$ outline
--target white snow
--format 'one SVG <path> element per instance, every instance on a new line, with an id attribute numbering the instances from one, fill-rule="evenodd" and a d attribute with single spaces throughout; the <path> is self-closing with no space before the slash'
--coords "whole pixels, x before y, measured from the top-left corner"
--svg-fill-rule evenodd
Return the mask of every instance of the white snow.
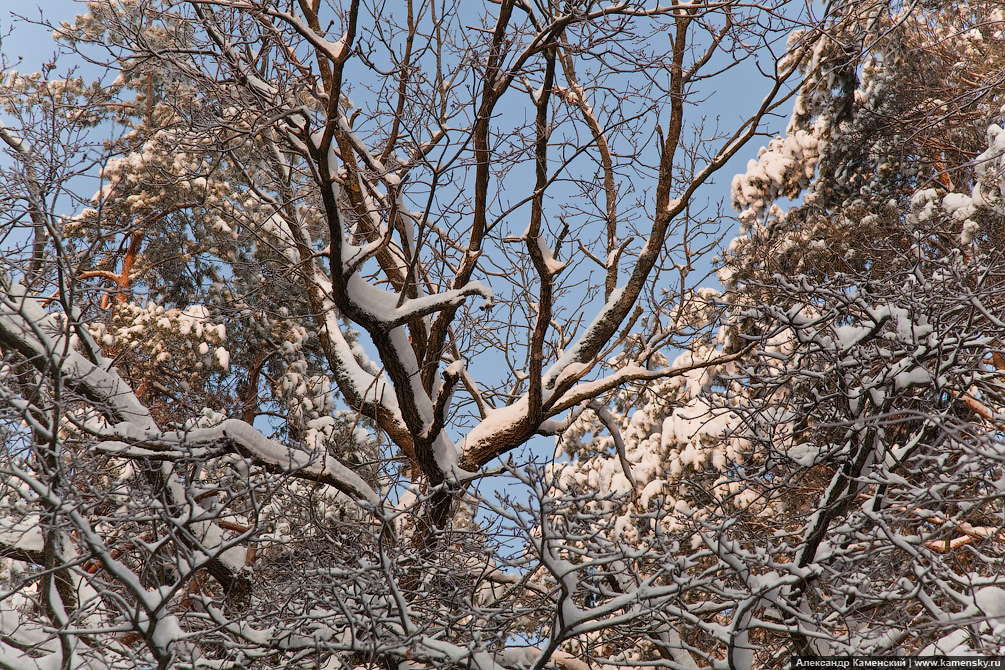
<path id="1" fill-rule="evenodd" d="M 228 350 L 223 347 L 218 347 L 215 352 L 215 356 L 221 368 L 225 370 L 229 370 L 230 362 L 230 354 Z"/>

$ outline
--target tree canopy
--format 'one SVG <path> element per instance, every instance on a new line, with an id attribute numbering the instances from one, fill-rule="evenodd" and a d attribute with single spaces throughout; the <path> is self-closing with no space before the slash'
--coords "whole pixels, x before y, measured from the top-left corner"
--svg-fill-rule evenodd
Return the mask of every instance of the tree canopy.
<path id="1" fill-rule="evenodd" d="M 1005 653 L 1005 419 L 1002 231 L 1005 214 L 1005 13 L 993 2 L 677 2 L 504 0 L 467 5 L 431 0 L 89 0 L 74 21 L 49 25 L 61 55 L 37 74 L 3 61 L 0 307 L 0 668 L 67 668 L 778 668 L 795 655 Z M 728 217 L 706 206 L 706 187 L 729 178 L 741 229 L 733 240 Z M 758 93 L 711 120 L 706 111 L 739 72 Z M 744 175 L 725 173 L 730 158 L 750 155 Z M 767 123 L 788 114 L 784 135 L 765 137 Z"/>

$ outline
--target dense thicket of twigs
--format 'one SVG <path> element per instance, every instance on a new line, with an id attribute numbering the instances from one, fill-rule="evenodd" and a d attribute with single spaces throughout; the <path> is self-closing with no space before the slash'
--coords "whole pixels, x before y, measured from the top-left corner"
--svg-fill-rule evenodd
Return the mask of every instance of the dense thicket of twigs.
<path id="1" fill-rule="evenodd" d="M 5 62 L 0 88 L 0 238 L 0 668 L 51 668 L 772 668 L 796 654 L 1002 653 L 1005 638 L 1002 252 L 1005 176 L 1002 106 L 1005 16 L 995 3 L 794 3 L 493 2 L 270 0 L 91 0 L 74 22 L 50 26 L 64 54 L 38 75 Z M 733 156 L 751 153 L 770 116 L 793 110 L 785 134 L 769 141 L 731 186 L 742 229 L 718 258 L 722 292 L 697 276 L 729 222 L 703 212 L 701 191 Z M 757 99 L 734 102 L 714 125 L 697 106 L 738 72 L 756 76 Z M 539 435 L 556 439 L 555 458 L 542 459 Z"/>

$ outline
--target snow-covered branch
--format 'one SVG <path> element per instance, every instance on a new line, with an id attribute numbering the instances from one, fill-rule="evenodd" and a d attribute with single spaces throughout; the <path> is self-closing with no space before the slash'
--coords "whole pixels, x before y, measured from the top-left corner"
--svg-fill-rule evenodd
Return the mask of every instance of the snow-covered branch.
<path id="1" fill-rule="evenodd" d="M 94 449 L 120 457 L 159 460 L 178 460 L 220 455 L 232 450 L 266 469 L 334 487 L 354 499 L 376 507 L 381 499 L 364 480 L 346 466 L 330 456 L 320 454 L 314 455 L 288 447 L 268 438 L 251 425 L 236 419 L 228 419 L 211 428 L 199 428 L 184 432 L 166 433 L 137 432 L 127 425 L 114 427 L 113 432 L 121 441 L 101 440 Z"/>

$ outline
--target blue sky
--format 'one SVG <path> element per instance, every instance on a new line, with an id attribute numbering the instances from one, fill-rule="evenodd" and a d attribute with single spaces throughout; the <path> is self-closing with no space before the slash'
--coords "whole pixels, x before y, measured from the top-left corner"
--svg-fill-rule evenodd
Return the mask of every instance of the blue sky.
<path id="1" fill-rule="evenodd" d="M 58 46 L 52 39 L 50 30 L 30 23 L 43 17 L 50 22 L 72 21 L 75 14 L 83 9 L 83 3 L 72 0 L 28 0 L 15 9 L 0 10 L 0 31 L 2 52 L 8 68 L 26 72 L 38 71 L 43 64 L 52 57 Z M 748 111 L 753 103 L 758 102 L 764 89 L 763 79 L 757 76 L 753 60 L 715 78 L 716 89 L 706 102 L 700 104 L 697 111 L 705 116 L 711 126 L 717 116 L 721 118 L 723 127 L 728 127 L 743 113 Z M 709 211 L 714 211 L 715 203 L 725 202 L 724 215 L 732 215 L 729 205 L 729 182 L 734 174 L 744 171 L 747 161 L 756 156 L 757 149 L 767 141 L 756 139 L 719 173 L 715 183 L 704 189 L 698 196 L 698 205 L 706 202 L 711 205 Z M 768 119 L 767 131 L 778 133 L 784 129 L 786 118 Z M 734 221 L 725 218 L 721 221 L 720 234 L 736 226 Z M 733 234 L 726 233 L 727 242 Z M 20 16 L 27 21 L 15 20 Z"/>

